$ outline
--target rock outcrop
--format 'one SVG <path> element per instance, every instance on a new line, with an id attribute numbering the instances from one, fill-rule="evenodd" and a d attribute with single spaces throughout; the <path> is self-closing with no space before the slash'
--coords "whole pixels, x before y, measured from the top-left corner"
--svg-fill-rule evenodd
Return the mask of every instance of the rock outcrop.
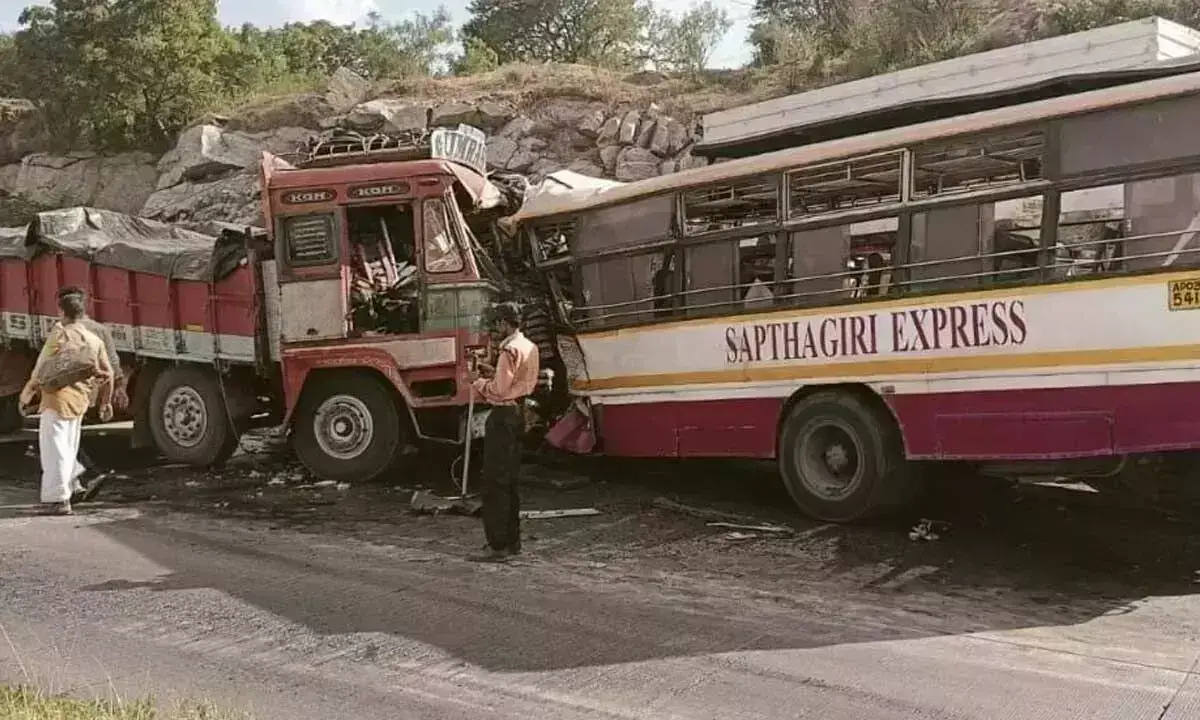
<path id="1" fill-rule="evenodd" d="M 83 152 L 60 155 L 46 154 L 44 138 L 37 131 L 36 110 L 26 101 L 0 99 L 0 192 L 43 206 L 91 205 L 172 222 L 221 221 L 260 224 L 258 165 L 262 150 L 286 156 L 323 130 L 342 128 L 364 133 L 400 133 L 461 124 L 475 125 L 489 134 L 487 160 L 493 171 L 541 176 L 565 168 L 593 176 L 633 181 L 695 167 L 704 161 L 691 156 L 694 120 L 689 113 L 668 114 L 641 91 L 606 97 L 577 87 L 541 87 L 537 96 L 501 89 L 480 92 L 448 83 L 405 92 L 405 88 L 385 90 L 343 68 L 331 78 L 324 92 L 303 94 L 251 106 L 226 116 L 211 116 L 184 131 L 170 151 L 158 158 L 142 152 L 107 156 Z"/>

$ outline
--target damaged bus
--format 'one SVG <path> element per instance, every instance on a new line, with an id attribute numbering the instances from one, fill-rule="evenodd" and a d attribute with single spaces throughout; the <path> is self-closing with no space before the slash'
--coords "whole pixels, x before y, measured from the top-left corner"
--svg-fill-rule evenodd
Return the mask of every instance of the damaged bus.
<path id="1" fill-rule="evenodd" d="M 1111 81 L 1087 91 L 1005 105 L 914 125 L 895 126 L 633 183 L 533 198 L 506 222 L 526 246 L 553 302 L 560 351 L 576 406 L 549 434 L 561 448 L 620 457 L 732 457 L 774 459 L 791 497 L 804 513 L 825 521 L 852 521 L 878 515 L 913 498 L 924 473 L 912 472 L 916 461 L 957 461 L 994 474 L 1100 477 L 1116 475 L 1130 456 L 1147 453 L 1189 453 L 1200 449 L 1200 240 L 1200 67 Z"/>

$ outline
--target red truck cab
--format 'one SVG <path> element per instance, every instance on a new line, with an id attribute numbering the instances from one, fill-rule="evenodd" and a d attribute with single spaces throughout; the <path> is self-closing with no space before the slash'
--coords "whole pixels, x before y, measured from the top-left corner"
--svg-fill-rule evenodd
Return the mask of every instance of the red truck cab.
<path id="1" fill-rule="evenodd" d="M 298 456 L 315 474 L 334 480 L 364 480 L 385 472 L 417 440 L 461 443 L 466 427 L 464 408 L 468 405 L 470 364 L 489 346 L 482 313 L 498 292 L 495 273 L 476 247 L 459 206 L 478 207 L 497 193 L 482 173 L 463 164 L 443 159 L 396 160 L 378 153 L 367 158 L 353 155 L 318 159 L 298 168 L 266 154 L 262 163 L 263 203 L 274 259 L 263 263 L 263 285 L 267 292 L 267 330 L 280 365 L 284 406 Z"/>

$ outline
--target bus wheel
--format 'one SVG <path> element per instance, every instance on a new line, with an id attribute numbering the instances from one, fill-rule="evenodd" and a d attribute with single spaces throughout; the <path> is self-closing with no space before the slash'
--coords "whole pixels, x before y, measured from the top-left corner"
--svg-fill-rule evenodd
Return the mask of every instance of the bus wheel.
<path id="1" fill-rule="evenodd" d="M 237 447 L 238 436 L 230 421 L 220 383 L 213 373 L 205 368 L 183 365 L 166 368 L 157 377 L 150 393 L 148 415 L 151 433 L 157 448 L 168 461 L 199 466 L 219 465 L 229 459 Z"/>
<path id="2" fill-rule="evenodd" d="M 876 516 L 890 508 L 904 481 L 900 474 L 904 462 L 897 429 L 891 419 L 850 393 L 835 391 L 820 391 L 800 400 L 791 411 L 783 425 L 780 437 L 779 460 L 782 476 L 790 495 L 804 513 L 816 519 L 829 522 L 851 522 Z"/>
<path id="3" fill-rule="evenodd" d="M 402 445 L 403 426 L 399 409 L 389 388 L 373 377 L 357 373 L 340 373 L 317 379 L 305 392 L 296 413 L 294 447 L 299 458 L 310 471 L 324 479 L 342 482 L 372 480 L 390 469 Z"/>

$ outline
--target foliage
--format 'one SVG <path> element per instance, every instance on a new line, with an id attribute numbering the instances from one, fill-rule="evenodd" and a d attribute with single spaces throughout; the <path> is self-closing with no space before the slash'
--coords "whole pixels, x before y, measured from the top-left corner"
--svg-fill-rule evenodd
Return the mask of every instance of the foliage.
<path id="1" fill-rule="evenodd" d="M 640 54 L 640 46 L 654 11 L 645 0 L 472 0 L 468 8 L 471 18 L 462 28 L 462 37 L 468 41 L 475 39 L 494 50 L 500 63 L 537 61 L 588 64 L 611 68 L 630 67 Z"/>
<path id="2" fill-rule="evenodd" d="M 457 33 L 445 9 L 391 21 L 374 14 L 359 26 L 320 21 L 272 27 L 221 28 L 216 19 L 217 0 L 50 0 L 24 10 L 17 33 L 0 36 L 0 94 L 31 99 L 54 143 L 61 149 L 165 148 L 182 128 L 213 107 L 226 107 L 272 93 L 314 89 L 339 68 L 346 67 L 369 79 L 413 79 L 437 74 L 482 75 L 513 62 L 586 64 L 620 72 L 649 65 L 698 81 L 731 24 L 727 13 L 712 0 L 703 0 L 676 15 L 654 7 L 651 0 L 470 0 L 468 21 Z M 1193 26 L 1200 26 L 1200 0 L 772 0 L 754 0 L 754 22 L 750 38 L 756 66 L 768 68 L 745 76 L 779 78 L 787 91 L 874 74 L 1004 45 L 1155 15 Z M 463 42 L 459 53 L 449 52 L 458 35 Z"/>
<path id="3" fill-rule="evenodd" d="M 1045 4 L 1042 14 L 1040 32 L 1046 36 L 1078 32 L 1116 23 L 1157 15 L 1193 27 L 1200 23 L 1200 0 L 1054 0 Z"/>
<path id="4" fill-rule="evenodd" d="M 479 75 L 496 70 L 499 66 L 498 53 L 477 37 L 471 37 L 464 40 L 464 53 L 455 61 L 454 69 L 455 75 Z"/>
<path id="5" fill-rule="evenodd" d="M 14 688 L 0 685 L 0 718 L 7 720 L 231 720 L 245 716 L 227 714 L 202 703 L 182 705 L 173 712 L 163 714 L 148 700 L 125 702 L 118 700 L 80 700 L 49 695 L 34 689 L 20 687 Z"/>
<path id="6" fill-rule="evenodd" d="M 733 25 L 725 10 L 716 6 L 711 0 L 704 0 L 687 9 L 677 17 L 666 11 L 655 12 L 649 27 L 647 48 L 655 64 L 662 69 L 688 72 L 696 76 L 707 66 L 713 51 Z"/>
<path id="7" fill-rule="evenodd" d="M 218 93 L 214 62 L 222 43 L 221 29 L 215 21 L 216 0 L 53 0 L 50 6 L 28 7 L 19 18 L 23 28 L 15 36 L 15 59 L 21 68 L 17 80 L 22 95 L 37 104 L 53 137 L 66 147 L 88 142 L 107 147 L 123 147 L 143 141 L 159 146 L 169 140 L 170 135 L 214 100 Z"/>
<path id="8" fill-rule="evenodd" d="M 250 95 L 266 86 L 303 84 L 302 78 L 327 77 L 342 66 L 369 78 L 402 77 L 439 72 L 448 66 L 447 46 L 455 37 L 449 15 L 443 8 L 428 16 L 418 13 L 392 24 L 373 14 L 363 28 L 320 21 L 263 29 L 248 25 L 226 31 L 216 22 L 216 0 L 51 0 L 49 6 L 31 6 L 20 15 L 21 30 L 0 45 L 0 69 L 20 69 L 4 73 L 7 93 L 31 99 L 40 110 L 50 136 L 60 148 L 119 149 L 134 146 L 165 147 L 180 129 L 216 103 Z"/>

